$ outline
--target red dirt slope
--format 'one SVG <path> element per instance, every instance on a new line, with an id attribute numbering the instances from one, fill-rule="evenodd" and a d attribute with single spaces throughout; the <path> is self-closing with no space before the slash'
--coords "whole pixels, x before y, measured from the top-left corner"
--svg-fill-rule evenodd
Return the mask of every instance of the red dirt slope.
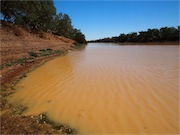
<path id="1" fill-rule="evenodd" d="M 3 22 L 1 21 L 2 26 L 1 26 L 0 30 L 1 36 L 1 46 L 0 50 L 1 58 L 1 64 L 7 63 L 16 59 L 20 58 L 29 57 L 28 52 L 33 51 L 33 52 L 38 51 L 42 49 L 45 49 L 50 48 L 54 50 L 65 50 L 70 48 L 70 46 L 76 41 L 52 34 L 44 32 L 34 32 L 25 28 L 15 25 L 11 23 Z"/>
<path id="2" fill-rule="evenodd" d="M 45 32 L 39 31 L 35 31 L 25 28 L 21 26 L 18 26 L 12 23 L 1 21 L 1 29 L 0 27 L 1 39 L 0 47 L 1 61 L 0 63 L 1 67 L 1 75 L 0 73 L 1 85 L 3 86 L 13 81 L 14 77 L 17 77 L 21 75 L 30 68 L 36 65 L 41 64 L 43 60 L 44 61 L 55 56 L 62 55 L 62 53 L 55 53 L 58 52 L 62 52 L 69 49 L 74 46 L 75 41 L 70 39 L 52 34 Z M 53 51 L 51 52 L 56 52 L 46 56 L 44 56 L 40 55 L 40 51 L 38 50 L 44 50 L 48 51 L 46 50 L 49 49 Z M 40 56 L 39 57 L 35 57 L 31 56 L 28 54 L 30 52 L 36 53 Z"/>

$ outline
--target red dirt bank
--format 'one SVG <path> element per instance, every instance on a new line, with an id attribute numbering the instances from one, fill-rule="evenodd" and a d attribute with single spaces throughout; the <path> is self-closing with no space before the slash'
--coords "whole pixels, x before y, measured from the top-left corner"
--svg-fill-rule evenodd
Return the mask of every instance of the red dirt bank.
<path id="1" fill-rule="evenodd" d="M 63 51 L 70 49 L 73 45 L 74 41 L 70 39 L 43 32 L 37 32 L 35 33 L 32 31 L 19 26 L 13 25 L 15 24 L 5 22 L 1 22 L 2 26 L 0 29 L 1 37 L 1 46 L 0 50 L 1 58 L 1 68 L 3 67 L 3 69 L 1 69 L 1 75 L 0 74 L 1 80 L 1 85 L 5 85 L 9 80 L 18 75 L 21 75 L 18 73 L 26 68 L 32 67 L 30 66 L 32 65 L 36 65 L 50 58 L 51 56 L 51 58 L 55 55 L 57 56 L 61 54 L 62 56 L 62 53 L 56 53 L 52 55 L 49 55 L 45 57 L 39 57 L 26 60 L 22 63 L 15 63 L 14 61 L 22 59 L 26 58 L 30 58 L 29 52 L 39 53 L 39 50 L 43 50 L 50 49 L 54 50 Z M 14 66 L 10 66 L 8 65 L 12 65 L 12 61 Z"/>
<path id="2" fill-rule="evenodd" d="M 64 55 L 68 49 L 72 49 L 74 45 L 75 41 L 66 38 L 51 34 L 50 33 L 33 31 L 20 26 L 14 25 L 14 24 L 1 21 L 1 29 L 0 27 L 1 38 L 0 49 L 1 59 L 0 63 L 1 67 L 0 73 L 1 85 L 0 96 L 1 100 L 0 101 L 1 123 L 0 128 L 1 126 L 1 134 L 57 134 L 72 133 L 70 128 L 66 126 L 62 126 L 58 129 L 54 129 L 51 124 L 49 124 L 45 121 L 40 124 L 41 118 L 38 116 L 21 116 L 19 112 L 23 108 L 13 107 L 12 105 L 8 104 L 4 97 L 14 92 L 13 87 L 17 81 L 23 77 L 25 77 L 25 73 L 26 73 L 38 66 L 44 63 L 44 62 L 53 58 L 56 56 Z M 47 50 L 50 49 L 51 53 L 45 56 L 40 54 L 40 50 Z M 38 57 L 29 56 L 29 52 L 37 53 Z M 4 114 L 2 113 L 8 110 L 8 113 Z"/>

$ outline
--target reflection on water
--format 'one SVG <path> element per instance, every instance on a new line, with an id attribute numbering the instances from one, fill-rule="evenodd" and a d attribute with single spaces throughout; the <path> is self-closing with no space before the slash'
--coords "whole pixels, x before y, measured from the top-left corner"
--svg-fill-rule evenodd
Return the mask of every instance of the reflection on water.
<path id="1" fill-rule="evenodd" d="M 41 113 L 46 112 L 51 119 L 57 122 L 67 123 L 72 127 L 78 129 L 79 133 L 91 134 L 96 133 L 106 133 L 110 134 L 115 133 L 121 134 L 126 133 L 157 133 L 155 134 L 165 133 L 169 134 L 178 133 L 179 119 L 178 105 L 179 101 L 178 92 L 179 64 L 178 57 L 179 46 L 122 46 L 110 44 L 94 44 L 90 43 L 85 49 L 78 51 L 74 51 L 65 56 L 57 58 L 48 62 L 44 65 L 29 73 L 27 78 L 22 79 L 16 86 L 17 92 L 10 97 L 9 96 L 9 101 L 16 104 L 21 104 L 29 107 L 28 111 L 24 111 L 24 115 L 35 115 Z"/>

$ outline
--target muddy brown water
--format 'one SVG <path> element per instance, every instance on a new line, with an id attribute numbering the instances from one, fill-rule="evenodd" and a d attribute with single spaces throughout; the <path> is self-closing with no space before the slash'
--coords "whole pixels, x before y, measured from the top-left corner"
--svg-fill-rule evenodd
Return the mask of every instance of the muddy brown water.
<path id="1" fill-rule="evenodd" d="M 73 51 L 65 56 L 54 59 L 48 62 L 42 66 L 29 73 L 26 78 L 22 79 L 15 87 L 17 90 L 15 94 L 11 95 L 8 99 L 11 103 L 27 106 L 28 108 L 22 115 L 35 115 L 46 112 L 49 118 L 57 122 L 65 123 L 78 130 L 79 133 L 88 134 L 100 134 L 104 133 L 111 134 L 117 133 L 118 134 L 148 134 L 152 133 L 157 134 L 163 134 L 161 133 L 171 134 L 179 132 L 179 67 L 179 46 L 160 46 L 156 45 L 152 46 L 140 45 L 142 46 L 134 45 L 98 44 L 92 43 L 83 49 L 78 51 Z"/>

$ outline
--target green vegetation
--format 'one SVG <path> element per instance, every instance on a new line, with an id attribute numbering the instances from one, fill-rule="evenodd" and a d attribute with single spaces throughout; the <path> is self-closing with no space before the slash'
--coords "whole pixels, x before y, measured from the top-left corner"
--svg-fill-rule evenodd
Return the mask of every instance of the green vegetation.
<path id="1" fill-rule="evenodd" d="M 44 50 L 39 50 L 39 55 L 42 56 L 46 56 L 51 55 L 57 53 L 62 53 L 64 51 L 58 50 L 54 50 L 50 48 L 45 49 L 47 50 L 42 49 Z"/>
<path id="2" fill-rule="evenodd" d="M 6 67 L 11 66 L 18 64 L 21 64 L 29 60 L 35 59 L 31 57 L 28 58 L 21 58 L 6 64 L 0 65 L 0 69 L 2 69 Z"/>
<path id="3" fill-rule="evenodd" d="M 19 64 L 24 64 L 22 63 L 33 61 L 36 57 L 40 57 L 47 56 L 55 54 L 65 53 L 65 51 L 59 50 L 54 50 L 50 48 L 46 48 L 48 49 L 42 49 L 38 51 L 40 52 L 32 52 L 34 51 L 28 52 L 28 53 L 30 57 L 22 58 L 18 59 L 14 61 L 10 62 L 9 63 L 0 65 L 0 68 L 1 70 L 7 67 Z M 81 46 L 83 45 L 79 44 L 77 45 Z"/>
<path id="4" fill-rule="evenodd" d="M 82 49 L 87 45 L 85 44 L 74 43 L 75 46 L 72 47 L 75 49 Z"/>
<path id="5" fill-rule="evenodd" d="M 12 1 L 2 0 L 1 3 L 1 14 L 4 21 L 13 22 L 13 23 L 22 25 L 34 31 L 35 30 L 38 32 L 45 31 L 61 36 L 62 36 L 73 39 L 80 43 L 86 43 L 85 37 L 81 32 L 81 31 L 74 28 L 73 27 L 71 23 L 71 18 L 66 14 L 61 13 L 57 14 L 56 13 L 56 7 L 55 9 L 53 0 L 41 1 L 24 1 L 26 0 L 18 1 Z M 43 38 L 43 34 L 41 34 L 40 37 Z"/>
<path id="6" fill-rule="evenodd" d="M 32 52 L 32 51 L 27 53 L 29 54 L 29 55 L 33 57 L 37 57 L 44 56 L 52 55 L 57 53 L 61 53 L 64 51 L 58 50 L 54 50 L 50 48 L 45 49 L 47 50 L 43 49 L 39 50 L 39 52 Z"/>
<path id="7" fill-rule="evenodd" d="M 89 42 L 157 42 L 174 41 L 179 41 L 179 38 L 180 26 L 176 27 L 178 28 L 172 27 L 163 27 L 159 29 L 149 29 L 146 31 L 134 32 L 127 34 L 123 34 L 125 33 L 118 35 L 120 36 L 109 38 L 105 38 L 97 40 L 91 41 Z"/>
<path id="8" fill-rule="evenodd" d="M 48 29 L 49 22 L 50 22 L 54 14 L 55 16 L 56 12 L 56 9 L 53 4 L 53 1 L 14 1 L 10 1 L 4 0 L 2 1 L 1 2 L 1 12 L 3 15 L 5 21 L 13 22 L 17 24 L 21 24 L 25 26 L 25 25 L 31 28 L 44 30 Z"/>
<path id="9" fill-rule="evenodd" d="M 79 31 L 81 30 L 74 29 L 73 34 L 71 35 L 73 35 L 72 39 L 73 39 L 79 43 L 81 44 L 85 44 L 86 43 L 85 36 Z"/>
<path id="10" fill-rule="evenodd" d="M 27 53 L 29 54 L 29 55 L 34 57 L 38 57 L 38 54 L 35 52 L 31 52 L 33 51 Z"/>
<path id="11" fill-rule="evenodd" d="M 54 49 L 48 48 L 47 47 L 47 51 L 52 51 Z"/>
<path id="12" fill-rule="evenodd" d="M 43 49 L 39 50 L 41 52 L 47 51 Z"/>

